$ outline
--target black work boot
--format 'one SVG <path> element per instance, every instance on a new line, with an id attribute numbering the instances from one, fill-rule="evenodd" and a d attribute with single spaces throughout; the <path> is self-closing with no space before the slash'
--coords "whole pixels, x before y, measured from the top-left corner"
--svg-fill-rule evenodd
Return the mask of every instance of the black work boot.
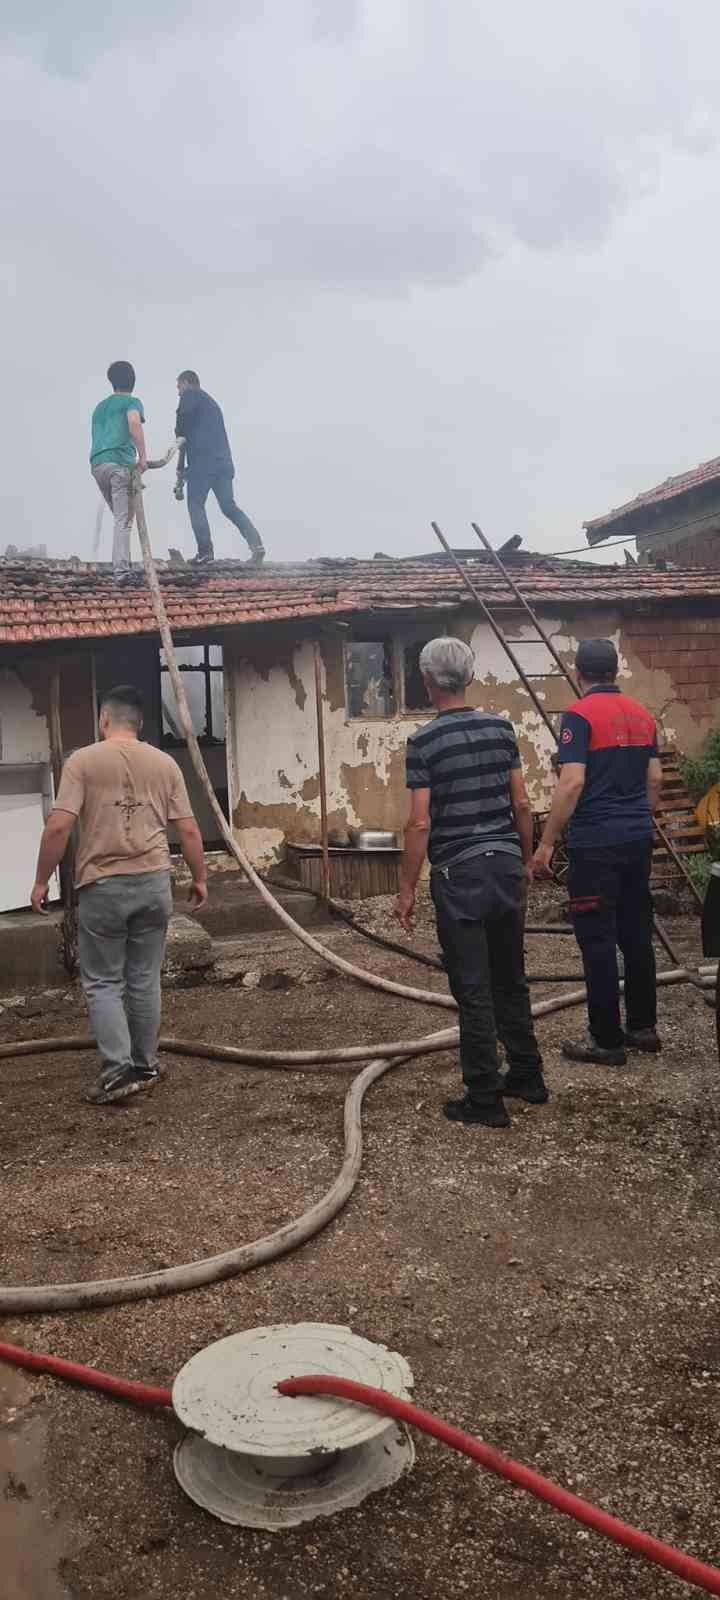
<path id="1" fill-rule="evenodd" d="M 624 1043 L 627 1050 L 650 1054 L 659 1054 L 662 1050 L 662 1043 L 655 1027 L 650 1027 L 641 1029 L 626 1029 L 624 1033 Z"/>
<path id="2" fill-rule="evenodd" d="M 582 1040 L 576 1041 L 567 1040 L 562 1043 L 562 1055 L 569 1060 L 582 1063 L 592 1063 L 604 1065 L 624 1066 L 627 1059 L 625 1049 L 623 1045 L 612 1048 L 605 1048 L 599 1045 L 591 1034 L 587 1034 Z"/>
<path id="3" fill-rule="evenodd" d="M 541 1069 L 534 1071 L 515 1069 L 511 1067 L 501 1082 L 501 1092 L 503 1096 L 520 1099 L 528 1103 L 537 1105 L 547 1103 L 549 1094 Z"/>
<path id="4" fill-rule="evenodd" d="M 510 1119 L 504 1106 L 501 1093 L 499 1091 L 494 1098 L 485 1102 L 475 1102 L 467 1095 L 461 1099 L 448 1100 L 443 1107 L 443 1113 L 448 1120 L 469 1125 L 483 1125 L 496 1128 L 505 1128 L 510 1126 Z"/>

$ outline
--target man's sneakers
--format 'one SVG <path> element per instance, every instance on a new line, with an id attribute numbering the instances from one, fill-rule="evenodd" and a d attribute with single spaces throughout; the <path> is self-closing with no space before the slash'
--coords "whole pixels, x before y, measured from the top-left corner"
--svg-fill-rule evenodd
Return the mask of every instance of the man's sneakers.
<path id="1" fill-rule="evenodd" d="M 635 1030 L 625 1029 L 622 1044 L 610 1049 L 600 1046 L 591 1034 L 586 1035 L 584 1039 L 577 1041 L 564 1041 L 562 1045 L 562 1053 L 565 1058 L 577 1062 L 614 1066 L 624 1066 L 627 1062 L 627 1051 L 658 1055 L 662 1049 L 662 1044 L 655 1027 Z"/>
<path id="2" fill-rule="evenodd" d="M 444 1105 L 443 1112 L 446 1118 L 454 1122 L 460 1122 L 466 1125 L 483 1125 L 495 1128 L 506 1128 L 510 1126 L 510 1119 L 504 1106 L 501 1094 L 497 1093 L 495 1100 L 484 1103 L 475 1103 L 467 1096 L 461 1099 L 448 1100 Z"/>
<path id="3" fill-rule="evenodd" d="M 538 1071 L 533 1073 L 516 1071 L 510 1069 L 502 1079 L 500 1092 L 505 1097 L 520 1099 L 531 1105 L 537 1105 L 546 1104 L 549 1099 L 549 1093 L 542 1072 Z"/>
<path id="4" fill-rule="evenodd" d="M 140 1069 L 133 1067 L 104 1068 L 85 1098 L 92 1104 L 103 1105 L 118 1103 L 154 1086 L 158 1082 L 160 1074 L 158 1069 Z"/>
<path id="5" fill-rule="evenodd" d="M 627 1050 L 648 1054 L 659 1054 L 662 1050 L 662 1043 L 654 1026 L 642 1029 L 634 1030 L 627 1029 L 624 1033 L 624 1043 Z"/>
<path id="6" fill-rule="evenodd" d="M 161 1069 L 157 1067 L 150 1069 L 143 1069 L 135 1067 L 134 1074 L 140 1091 L 146 1090 L 152 1088 L 159 1082 L 161 1075 Z"/>
<path id="7" fill-rule="evenodd" d="M 562 1054 L 565 1058 L 575 1062 L 596 1064 L 612 1066 L 625 1066 L 627 1059 L 624 1045 L 609 1049 L 600 1046 L 591 1034 L 587 1034 L 583 1039 L 577 1041 L 565 1040 L 562 1044 Z"/>
<path id="8" fill-rule="evenodd" d="M 188 564 L 198 566 L 212 564 L 215 560 L 214 550 L 212 548 L 208 551 L 198 552 L 194 557 L 190 558 Z M 265 559 L 266 552 L 263 546 L 259 546 L 252 550 L 247 564 L 252 567 L 257 568 L 261 567 Z"/>

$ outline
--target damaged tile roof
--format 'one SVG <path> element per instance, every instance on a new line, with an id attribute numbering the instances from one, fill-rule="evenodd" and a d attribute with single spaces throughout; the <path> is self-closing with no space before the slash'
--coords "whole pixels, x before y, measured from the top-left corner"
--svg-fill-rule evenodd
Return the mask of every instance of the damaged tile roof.
<path id="1" fill-rule="evenodd" d="M 582 523 L 589 543 L 594 544 L 606 536 L 614 524 L 637 512 L 652 508 L 695 489 L 720 480 L 720 456 L 705 462 L 688 471 L 669 478 L 647 491 L 641 493 L 629 501 L 601 516 Z"/>
<path id="2" fill-rule="evenodd" d="M 475 605 L 460 577 L 447 558 L 395 559 L 381 557 L 371 560 L 319 560 L 296 565 L 270 564 L 259 571 L 242 562 L 218 562 L 206 569 L 158 562 L 159 578 L 171 626 L 178 633 L 285 621 L 348 616 L 353 613 L 448 610 Z M 156 633 L 156 624 L 142 568 L 136 568 L 131 584 L 116 586 L 109 567 L 72 561 L 0 560 L 0 645 L 111 638 Z M 522 553 L 507 562 L 530 604 L 568 609 L 609 603 L 628 607 L 691 599 L 720 601 L 720 574 L 700 569 L 658 571 L 651 567 L 594 565 L 588 562 L 564 562 Z M 482 553 L 465 560 L 480 595 L 494 607 L 517 607 L 502 577 Z"/>

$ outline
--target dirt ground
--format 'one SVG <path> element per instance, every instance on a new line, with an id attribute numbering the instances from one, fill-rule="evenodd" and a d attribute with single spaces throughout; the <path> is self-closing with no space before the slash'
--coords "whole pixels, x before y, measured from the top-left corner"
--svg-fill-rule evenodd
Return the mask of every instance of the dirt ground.
<path id="1" fill-rule="evenodd" d="M 712 1562 L 720 1553 L 718 1393 L 718 1142 L 720 1099 L 713 1016 L 693 990 L 660 991 L 664 1056 L 611 1070 L 564 1063 L 559 1041 L 584 1027 L 582 1010 L 564 1012 L 539 1024 L 552 1100 L 546 1108 L 514 1108 L 511 1130 L 465 1129 L 443 1120 L 440 1103 L 459 1085 L 456 1060 L 442 1055 L 400 1066 L 372 1089 L 366 1102 L 364 1163 L 358 1187 L 340 1219 L 298 1254 L 249 1275 L 183 1296 L 96 1312 L 5 1319 L 0 1337 L 152 1382 L 168 1383 L 192 1353 L 228 1332 L 268 1323 L 309 1319 L 343 1323 L 404 1353 L 414 1370 L 417 1400 L 639 1526 Z M 11 1600 L 141 1600 L 332 1598 L 446 1600 L 461 1594 L 553 1600 L 678 1597 L 688 1590 L 421 1436 L 413 1475 L 354 1510 L 274 1536 L 225 1527 L 188 1502 L 174 1480 L 171 1451 L 180 1431 L 171 1414 L 146 1414 L 82 1391 L 0 1369 L 0 1540 Z M 154 1096 L 102 1111 L 82 1101 L 96 1062 L 81 1052 L 0 1062 L 3 1107 L 0 1158 L 3 1280 L 18 1283 L 118 1274 L 192 1259 L 262 1235 L 317 1200 L 341 1165 L 344 1077 L 263 1073 L 176 1058 Z M 167 1033 L 278 1048 L 414 1036 L 444 1026 L 446 1013 L 373 993 L 331 975 L 323 982 L 279 992 L 233 985 L 165 993 Z M 445 980 L 348 936 L 342 948 L 362 964 L 426 988 Z M 530 972 L 578 972 L 574 940 L 550 935 L 528 939 Z M 0 1017 L 0 1041 L 83 1029 L 81 1003 L 73 1019 Z M 698 961 L 697 922 L 672 922 L 672 938 Z M 418 943 L 432 950 L 429 917 L 422 915 Z M 569 985 L 533 985 L 538 999 Z"/>

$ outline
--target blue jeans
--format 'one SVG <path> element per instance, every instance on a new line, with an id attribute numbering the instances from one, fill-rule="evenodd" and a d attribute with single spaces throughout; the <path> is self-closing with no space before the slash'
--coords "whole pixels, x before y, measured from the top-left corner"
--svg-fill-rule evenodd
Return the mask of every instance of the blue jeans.
<path id="1" fill-rule="evenodd" d="M 169 870 L 140 873 L 111 875 L 81 888 L 78 895 L 79 970 L 93 1029 L 104 1068 L 137 1068 L 144 1072 L 156 1068 L 161 1011 L 161 969 L 172 902 Z"/>
<path id="2" fill-rule="evenodd" d="M 189 470 L 187 477 L 187 491 L 188 511 L 199 554 L 212 557 L 213 551 L 211 534 L 205 507 L 208 494 L 212 491 L 222 512 L 237 528 L 253 553 L 263 549 L 262 539 L 251 521 L 235 502 L 233 488 L 234 473 L 232 467 L 219 469 L 210 467 L 202 470 Z"/>

